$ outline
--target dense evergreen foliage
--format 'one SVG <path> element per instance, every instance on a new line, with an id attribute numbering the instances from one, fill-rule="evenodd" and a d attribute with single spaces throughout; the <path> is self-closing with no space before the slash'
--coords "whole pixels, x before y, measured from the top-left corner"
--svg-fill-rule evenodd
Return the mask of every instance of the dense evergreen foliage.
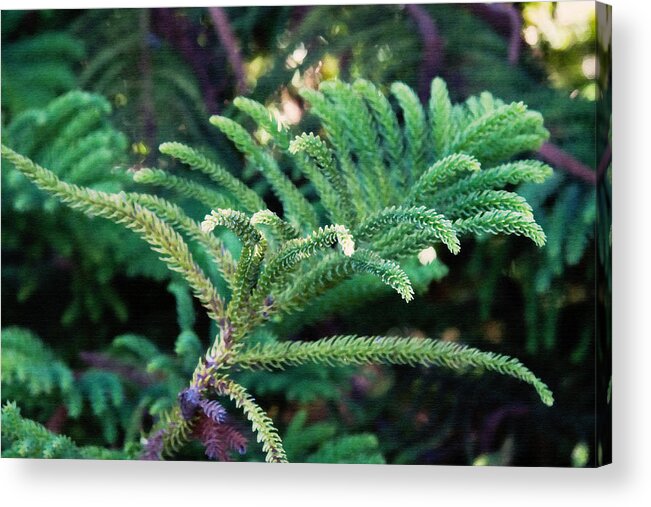
<path id="1" fill-rule="evenodd" d="M 574 448 L 589 445 L 590 460 L 597 461 L 589 416 L 595 393 L 588 366 L 594 348 L 592 323 L 577 329 L 575 323 L 590 316 L 596 251 L 592 242 L 596 217 L 594 140 L 585 135 L 594 120 L 594 102 L 547 86 L 544 67 L 521 40 L 516 51 L 493 14 L 480 6 L 421 6 L 280 8 L 3 12 L 3 158 L 2 177 L 4 318 L 2 336 L 3 456 L 121 459 L 194 459 L 377 463 L 471 463 L 568 464 Z M 509 456 L 502 431 L 520 443 L 516 457 Z M 539 452 L 558 429 L 557 451 Z M 514 379 L 531 385 L 543 403 L 537 403 Z M 572 393 L 582 388 L 587 395 L 575 405 Z M 598 251 L 607 265 L 608 244 Z M 607 208 L 608 189 L 599 194 Z"/>

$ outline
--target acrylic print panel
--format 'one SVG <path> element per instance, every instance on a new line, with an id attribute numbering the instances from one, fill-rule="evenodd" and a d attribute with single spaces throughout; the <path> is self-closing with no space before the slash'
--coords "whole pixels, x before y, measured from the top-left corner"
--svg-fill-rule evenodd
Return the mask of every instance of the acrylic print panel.
<path id="1" fill-rule="evenodd" d="M 611 462 L 610 87 L 610 7 L 592 2 L 531 2 L 510 4 L 308 6 L 2 11 L 2 228 L 2 453 L 4 457 L 594 467 Z"/>

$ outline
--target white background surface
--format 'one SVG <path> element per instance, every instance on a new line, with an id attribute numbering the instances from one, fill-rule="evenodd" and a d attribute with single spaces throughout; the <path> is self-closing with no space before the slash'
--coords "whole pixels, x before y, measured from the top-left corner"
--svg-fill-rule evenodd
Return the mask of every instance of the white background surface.
<path id="1" fill-rule="evenodd" d="M 5 505 L 51 506 L 64 505 L 209 505 L 310 505 L 411 506 L 428 505 L 455 506 L 471 505 L 494 506 L 651 506 L 651 425 L 649 405 L 651 384 L 650 279 L 651 251 L 649 246 L 651 194 L 651 77 L 649 70 L 651 43 L 651 2 L 636 0 L 612 0 L 614 11 L 614 223 L 614 410 L 614 464 L 599 470 L 369 466 L 294 465 L 272 466 L 261 464 L 106 462 L 16 460 L 0 460 L 0 497 Z M 180 1 L 102 1 L 66 2 L 15 0 L 2 2 L 3 8 L 175 6 Z M 193 0 L 190 5 L 229 4 Z M 295 4 L 300 2 L 252 2 L 248 4 Z"/>

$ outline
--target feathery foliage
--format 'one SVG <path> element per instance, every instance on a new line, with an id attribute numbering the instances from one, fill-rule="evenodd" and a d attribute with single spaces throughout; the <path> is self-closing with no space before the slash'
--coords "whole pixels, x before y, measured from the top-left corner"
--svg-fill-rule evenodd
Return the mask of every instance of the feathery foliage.
<path id="1" fill-rule="evenodd" d="M 78 82 L 74 69 L 84 57 L 86 52 L 82 41 L 64 32 L 53 31 L 40 34 L 34 37 L 23 37 L 13 42 L 2 42 L 2 80 L 3 112 L 7 111 L 10 115 L 16 115 L 28 109 L 43 107 L 61 94 L 75 88 Z"/>
<path id="2" fill-rule="evenodd" d="M 270 368 L 279 368 L 311 362 L 332 365 L 340 365 L 374 363 L 372 364 L 386 363 L 430 366 L 435 365 L 460 370 L 470 367 L 477 367 L 515 377 L 534 386 L 544 403 L 551 406 L 554 398 L 548 388 L 525 367 L 515 359 L 484 352 L 457 344 L 417 338 L 334 336 L 326 339 L 309 342 L 296 341 L 262 345 L 243 351 L 235 361 L 238 366 L 251 369 Z"/>
<path id="3" fill-rule="evenodd" d="M 92 446 L 78 446 L 68 437 L 61 435 L 54 434 L 41 425 L 21 416 L 20 410 L 15 403 L 8 403 L 2 407 L 2 424 L 3 446 L 6 438 L 6 448 L 2 454 L 3 458 L 14 457 L 44 458 L 51 459 L 109 459 L 113 460 L 133 458 L 133 452 L 129 450 L 121 451 Z"/>
<path id="4" fill-rule="evenodd" d="M 186 59 L 163 32 L 167 21 L 154 9 L 134 9 L 127 11 L 119 9 L 89 10 L 76 19 L 70 28 L 70 32 L 76 37 L 86 40 L 87 56 L 79 76 L 79 86 L 106 96 L 116 105 L 115 122 L 128 136 L 136 151 L 145 156 L 153 152 L 157 143 L 174 135 L 198 139 L 205 130 L 200 121 L 208 112 L 199 83 Z M 138 79 L 133 79 L 134 70 L 138 75 Z"/>
<path id="5" fill-rule="evenodd" d="M 322 124 L 324 136 L 303 135 L 290 142 L 284 126 L 275 124 L 253 101 L 239 100 L 237 107 L 248 113 L 261 129 L 274 130 L 272 145 L 262 145 L 241 124 L 220 115 L 209 119 L 265 177 L 283 212 L 273 213 L 244 186 L 224 168 L 179 143 L 166 143 L 161 149 L 196 170 L 194 174 L 177 178 L 161 170 L 144 169 L 134 172 L 135 181 L 160 184 L 211 209 L 200 226 L 164 199 L 131 192 L 111 193 L 64 182 L 52 172 L 3 145 L 2 156 L 39 187 L 87 214 L 107 218 L 135 231 L 158 253 L 169 269 L 181 275 L 214 323 L 217 337 L 193 370 L 189 386 L 181 390 L 176 403 L 168 406 L 144 442 L 143 457 L 157 458 L 179 451 L 193 438 L 202 442 L 209 457 L 227 458 L 229 450 L 243 449 L 242 439 L 226 420 L 226 410 L 214 396 L 230 399 L 249 421 L 268 462 L 286 462 L 287 456 L 274 423 L 246 389 L 229 375 L 241 368 L 260 369 L 310 363 L 333 365 L 393 363 L 448 367 L 454 369 L 481 368 L 517 378 L 532 385 L 546 405 L 554 403 L 550 390 L 516 359 L 450 343 L 410 338 L 338 336 L 311 342 L 282 342 L 251 346 L 251 336 L 271 320 L 281 321 L 285 312 L 298 310 L 360 273 L 396 291 L 407 303 L 414 298 L 414 288 L 404 265 L 414 262 L 416 254 L 441 243 L 454 255 L 460 251 L 459 236 L 503 233 L 527 236 L 540 246 L 546 238 L 524 202 L 511 192 L 494 190 L 525 181 L 540 182 L 552 171 L 546 165 L 526 160 L 493 165 L 520 152 L 537 148 L 547 136 L 539 114 L 530 112 L 520 103 L 504 104 L 487 94 L 452 108 L 449 129 L 433 136 L 428 127 L 433 123 L 412 89 L 400 82 L 390 87 L 402 112 L 393 117 L 386 98 L 378 98 L 369 82 L 323 82 L 319 91 L 306 88 L 301 92 Z M 316 452 L 322 459 L 384 462 L 372 435 L 345 435 Z M 115 376 L 89 371 L 89 391 L 93 410 L 98 416 L 123 400 L 121 385 Z M 115 342 L 141 359 L 151 374 L 178 371 L 179 363 L 156 351 L 148 341 L 131 336 Z M 172 288 L 181 315 L 177 352 L 185 355 L 197 349 L 187 297 L 175 284 Z M 191 251 L 185 237 L 200 243 L 204 253 L 220 264 L 232 291 L 220 294 L 213 275 Z M 280 162 L 293 162 L 322 197 L 319 203 L 309 200 L 310 190 L 295 183 Z M 448 113 L 447 95 L 438 91 L 433 96 L 429 111 Z M 213 255 L 226 249 L 224 229 L 239 240 L 239 253 Z M 437 271 L 420 260 L 424 286 Z M 209 189 L 191 180 L 200 174 L 217 185 Z M 402 163 L 394 165 L 399 144 L 405 149 Z M 344 212 L 330 208 L 337 203 L 351 203 Z M 422 191 L 414 196 L 407 191 L 414 182 Z M 343 222 L 327 223 L 328 218 L 340 217 Z M 345 450 L 357 449 L 354 457 Z M 222 201 L 231 208 L 218 208 Z M 436 151 L 445 144 L 445 154 Z"/>
<path id="6" fill-rule="evenodd" d="M 79 415 L 81 408 L 80 392 L 76 389 L 73 373 L 65 363 L 56 357 L 52 351 L 33 333 L 28 330 L 14 326 L 2 329 L 2 351 L 1 360 L 3 399 L 19 399 L 33 400 L 38 397 L 48 397 L 55 393 L 61 399 L 65 401 L 71 415 Z M 27 396 L 20 396 L 23 392 Z"/>
<path id="7" fill-rule="evenodd" d="M 3 268 L 3 282 L 15 288 L 20 302 L 29 302 L 40 286 L 48 287 L 48 281 L 66 275 L 72 298 L 62 316 L 62 322 L 68 326 L 86 318 L 97 324 L 107 312 L 125 321 L 127 310 L 123 299 L 115 290 L 111 281 L 121 273 L 157 279 L 167 276 L 167 272 L 156 264 L 155 259 L 137 238 L 125 238 L 120 227 L 105 221 L 80 220 L 77 214 L 64 207 L 54 198 L 39 191 L 19 172 L 10 170 L 11 165 L 8 160 L 2 170 L 2 199 L 3 247 L 8 256 Z M 77 90 L 59 96 L 42 108 L 29 109 L 15 116 L 3 130 L 3 141 L 36 162 L 45 165 L 54 173 L 68 182 L 86 186 L 98 191 L 117 192 L 129 185 L 129 177 L 115 168 L 126 160 L 126 137 L 113 127 L 109 119 L 112 109 L 106 98 Z M 34 241 L 25 244 L 24 238 L 36 222 L 46 231 Z M 15 267 L 14 254 L 25 260 L 21 268 Z M 87 241 L 95 232 L 98 236 L 93 242 Z"/>

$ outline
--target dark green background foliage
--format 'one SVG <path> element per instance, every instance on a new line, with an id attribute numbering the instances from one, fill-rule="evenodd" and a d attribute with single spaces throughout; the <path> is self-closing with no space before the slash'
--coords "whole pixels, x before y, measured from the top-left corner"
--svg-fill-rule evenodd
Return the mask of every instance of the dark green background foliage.
<path id="1" fill-rule="evenodd" d="M 238 201 L 237 189 L 221 197 L 212 192 L 207 176 L 193 173 L 195 188 L 182 188 L 170 178 L 189 175 L 174 147 L 157 149 L 161 143 L 177 141 L 190 145 L 251 187 L 277 214 L 286 208 L 272 181 L 256 168 L 269 162 L 241 147 L 223 120 L 207 120 L 217 114 L 240 123 L 292 179 L 309 202 L 316 202 L 318 226 L 347 219 L 343 202 L 335 218 L 315 180 L 306 178 L 288 142 L 301 131 L 332 135 L 327 116 L 303 90 L 337 77 L 349 83 L 365 78 L 389 96 L 396 80 L 413 88 L 426 109 L 431 79 L 444 78 L 453 103 L 468 101 L 468 119 L 496 106 L 485 90 L 507 103 L 521 101 L 542 114 L 550 138 L 539 152 L 490 153 L 487 147 L 474 154 L 487 168 L 518 154 L 543 160 L 555 169 L 551 179 L 506 187 L 525 198 L 548 239 L 543 249 L 516 235 L 482 235 L 464 240 L 458 256 L 437 245 L 437 259 L 428 266 L 398 255 L 417 295 L 409 305 L 370 276 L 349 281 L 257 331 L 250 342 L 272 346 L 278 339 L 310 341 L 334 335 L 435 337 L 520 359 L 550 386 L 557 402 L 551 409 L 538 402 L 524 385 L 501 376 L 469 370 L 462 376 L 434 367 L 398 365 L 304 365 L 279 371 L 243 370 L 233 374 L 275 421 L 290 461 L 360 463 L 485 464 L 584 466 L 609 461 L 610 446 L 595 435 L 595 403 L 606 403 L 608 385 L 594 384 L 594 353 L 607 354 L 611 342 L 595 345 L 595 265 L 609 266 L 609 229 L 601 225 L 599 237 L 607 242 L 595 246 L 595 218 L 610 206 L 610 166 L 606 156 L 610 117 L 597 116 L 597 106 L 610 100 L 608 81 L 597 86 L 585 64 L 610 52 L 596 43 L 595 20 L 585 11 L 572 26 L 554 4 L 526 3 L 503 9 L 477 5 L 223 8 L 231 38 L 209 9 L 2 11 L 2 143 L 48 169 L 64 181 L 108 192 L 148 191 L 177 202 L 194 219 Z M 218 331 L 178 276 L 167 271 L 145 242 L 119 225 L 75 211 L 40 190 L 2 160 L 2 402 L 16 402 L 2 410 L 2 455 L 118 459 L 137 459 L 144 438 L 170 408 Z M 226 401 L 233 428 L 249 440 L 246 454 L 231 453 L 232 460 L 264 460 L 246 419 Z M 259 101 L 291 127 L 292 136 L 264 127 L 238 95 Z M 230 284 L 200 249 L 192 249 L 221 293 L 230 298 Z M 175 459 L 206 459 L 202 446 L 195 441 L 181 447 Z M 540 20 L 549 18 L 570 36 L 560 42 L 547 36 Z M 409 112 L 398 95 L 390 99 L 400 125 L 410 125 Z M 241 245 L 228 232 L 220 240 L 237 257 Z M 352 105 L 332 90 L 325 94 L 345 110 Z M 607 176 L 596 197 L 595 175 L 599 167 Z M 426 152 L 424 163 L 437 161 L 442 154 Z M 366 146 L 355 146 L 361 158 L 372 157 Z M 413 162 L 419 155 L 408 147 L 404 158 Z M 162 175 L 140 170 L 143 166 L 160 168 Z M 596 121 L 603 138 L 594 139 Z M 341 124 L 344 129 L 361 128 L 359 124 Z"/>

